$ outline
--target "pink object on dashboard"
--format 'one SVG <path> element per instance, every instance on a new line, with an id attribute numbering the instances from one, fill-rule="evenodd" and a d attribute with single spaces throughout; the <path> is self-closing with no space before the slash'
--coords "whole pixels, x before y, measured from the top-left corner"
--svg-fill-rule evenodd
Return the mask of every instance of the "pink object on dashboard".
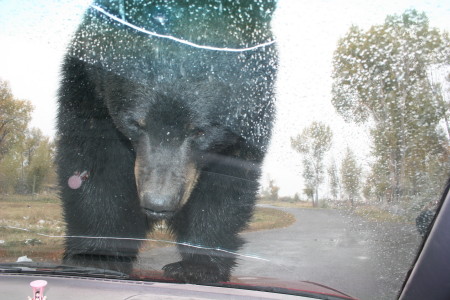
<path id="1" fill-rule="evenodd" d="M 44 289 L 47 284 L 47 281 L 43 280 L 35 280 L 30 283 L 31 288 L 32 286 L 33 292 L 33 298 L 28 297 L 28 299 L 35 300 L 45 300 L 46 298 L 44 295 Z"/>

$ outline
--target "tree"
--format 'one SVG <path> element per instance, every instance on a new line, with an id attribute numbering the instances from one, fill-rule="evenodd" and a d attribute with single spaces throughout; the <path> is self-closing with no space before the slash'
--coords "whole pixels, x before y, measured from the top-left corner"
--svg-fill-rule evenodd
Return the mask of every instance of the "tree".
<path id="1" fill-rule="evenodd" d="M 428 71 L 428 75 L 432 88 L 433 95 L 440 103 L 441 111 L 448 140 L 450 137 L 450 87 L 448 87 L 450 84 L 450 65 L 448 62 L 450 62 L 450 57 L 446 64 L 442 64 L 436 65 L 431 66 Z"/>
<path id="2" fill-rule="evenodd" d="M 30 130 L 26 130 L 24 138 L 14 145 L 0 162 L 0 192 L 7 193 L 5 192 L 29 193 L 34 192 L 36 193 L 40 191 L 44 183 L 48 183 L 55 180 L 54 167 L 54 153 L 55 145 L 50 139 L 42 134 L 41 130 L 34 128 Z"/>
<path id="3" fill-rule="evenodd" d="M 8 83 L 0 78 L 0 161 L 5 155 L 5 154 L 24 138 L 24 133 L 27 127 L 31 117 L 32 107 L 28 101 L 18 99 L 14 97 Z"/>
<path id="4" fill-rule="evenodd" d="M 308 191 L 307 196 L 312 190 L 312 198 L 313 206 L 317 208 L 319 199 L 318 192 L 319 186 L 323 181 L 323 174 L 324 170 L 323 160 L 326 153 L 331 147 L 332 141 L 332 132 L 330 127 L 320 122 L 313 122 L 309 127 L 305 128 L 301 134 L 294 138 L 291 138 L 291 144 L 292 148 L 303 155 L 303 176 L 305 180 L 305 191 Z"/>
<path id="5" fill-rule="evenodd" d="M 269 183 L 269 191 L 268 189 L 269 194 L 269 198 L 274 201 L 278 200 L 278 193 L 280 188 L 277 186 L 276 185 L 274 180 L 270 180 Z"/>
<path id="6" fill-rule="evenodd" d="M 426 15 L 411 9 L 400 15 L 388 16 L 382 25 L 373 26 L 366 32 L 353 25 L 346 36 L 339 41 L 333 59 L 333 76 L 332 102 L 337 111 L 345 120 L 360 123 L 370 121 L 374 124 L 371 132 L 375 162 L 372 168 L 372 182 L 387 183 L 385 191 L 376 193 L 388 201 L 395 201 L 417 192 L 428 167 L 426 158 L 429 153 L 443 154 L 442 131 L 438 130 L 440 120 L 444 117 L 442 103 L 433 93 L 427 70 L 433 64 L 443 62 L 449 57 L 450 49 L 448 36 L 429 26 Z"/>
<path id="7" fill-rule="evenodd" d="M 303 192 L 307 198 L 307 199 L 311 199 L 314 207 L 315 207 L 314 194 L 314 189 L 310 187 L 307 184 L 303 190 Z"/>
<path id="8" fill-rule="evenodd" d="M 357 161 L 352 151 L 348 147 L 346 153 L 342 161 L 341 170 L 341 179 L 343 190 L 346 195 L 352 206 L 354 206 L 354 201 L 358 198 L 359 194 L 360 185 L 361 183 L 362 171 L 361 167 L 357 163 Z"/>
<path id="9" fill-rule="evenodd" d="M 48 137 L 43 136 L 41 131 L 37 129 L 37 134 L 35 133 L 34 138 L 39 137 L 36 144 L 33 152 L 29 159 L 28 165 L 27 176 L 26 183 L 27 181 L 28 190 L 33 193 L 37 193 L 41 191 L 43 185 L 51 176 L 54 169 L 53 160 L 54 162 L 54 150 L 55 146 Z"/>
<path id="10" fill-rule="evenodd" d="M 336 200 L 340 194 L 340 183 L 339 179 L 338 170 L 335 162 L 334 159 L 333 159 L 328 169 L 329 180 L 330 188 L 331 195 L 332 195 L 334 200 Z"/>
<path id="11" fill-rule="evenodd" d="M 269 178 L 268 179 L 269 186 L 261 190 L 261 197 L 264 199 L 273 201 L 277 201 L 279 198 L 279 197 L 278 193 L 280 188 L 276 185 L 275 180 Z"/>
<path id="12" fill-rule="evenodd" d="M 3 157 L 0 161 L 0 193 L 13 193 L 18 182 L 19 182 L 20 178 L 21 163 L 19 145 L 16 145 L 10 149 Z"/>

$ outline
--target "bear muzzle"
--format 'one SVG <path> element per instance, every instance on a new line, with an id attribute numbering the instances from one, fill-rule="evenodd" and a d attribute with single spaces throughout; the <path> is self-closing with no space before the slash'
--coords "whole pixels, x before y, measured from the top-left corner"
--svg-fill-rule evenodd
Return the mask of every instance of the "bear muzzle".
<path id="1" fill-rule="evenodd" d="M 178 208 L 179 200 L 172 196 L 167 195 L 163 195 L 149 192 L 144 192 L 140 197 L 141 206 L 145 214 L 150 218 L 159 220 L 164 219 L 169 219 L 174 215 Z"/>
<path id="2" fill-rule="evenodd" d="M 199 174 L 199 170 L 190 153 L 191 149 L 186 143 L 178 147 L 173 147 L 169 145 L 161 146 L 151 146 L 150 137 L 144 135 L 141 141 L 137 147 L 134 172 L 136 183 L 136 187 L 141 207 L 148 217 L 158 219 L 167 219 L 172 217 L 177 211 L 183 207 L 190 197 L 192 192 L 196 185 Z"/>

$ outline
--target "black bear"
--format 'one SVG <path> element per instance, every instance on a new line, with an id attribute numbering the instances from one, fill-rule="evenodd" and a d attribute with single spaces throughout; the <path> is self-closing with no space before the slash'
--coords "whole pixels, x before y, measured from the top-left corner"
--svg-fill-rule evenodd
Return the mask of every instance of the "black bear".
<path id="1" fill-rule="evenodd" d="M 63 259 L 65 263 L 113 269 L 130 273 L 141 243 L 157 221 L 164 220 L 177 239 L 182 260 L 165 266 L 164 275 L 185 282 L 208 282 L 227 281 L 236 258 L 233 254 L 244 244 L 238 234 L 247 224 L 253 212 L 262 162 L 268 147 L 274 115 L 274 84 L 277 66 L 277 53 L 270 28 L 270 22 L 275 6 L 274 1 L 203 0 L 199 1 L 159 0 L 154 1 L 132 0 L 99 0 L 90 6 L 70 45 L 62 67 L 62 79 L 59 93 L 57 162 L 67 234 Z"/>

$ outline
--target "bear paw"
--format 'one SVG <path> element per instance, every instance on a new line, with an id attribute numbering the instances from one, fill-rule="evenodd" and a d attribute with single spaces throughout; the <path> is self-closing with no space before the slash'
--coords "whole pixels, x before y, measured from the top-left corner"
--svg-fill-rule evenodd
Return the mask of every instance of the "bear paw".
<path id="1" fill-rule="evenodd" d="M 180 281 L 188 283 L 209 283 L 224 282 L 229 280 L 229 272 L 221 270 L 217 265 L 200 263 L 185 261 L 179 261 L 179 262 L 168 264 L 163 267 L 164 276 Z"/>

